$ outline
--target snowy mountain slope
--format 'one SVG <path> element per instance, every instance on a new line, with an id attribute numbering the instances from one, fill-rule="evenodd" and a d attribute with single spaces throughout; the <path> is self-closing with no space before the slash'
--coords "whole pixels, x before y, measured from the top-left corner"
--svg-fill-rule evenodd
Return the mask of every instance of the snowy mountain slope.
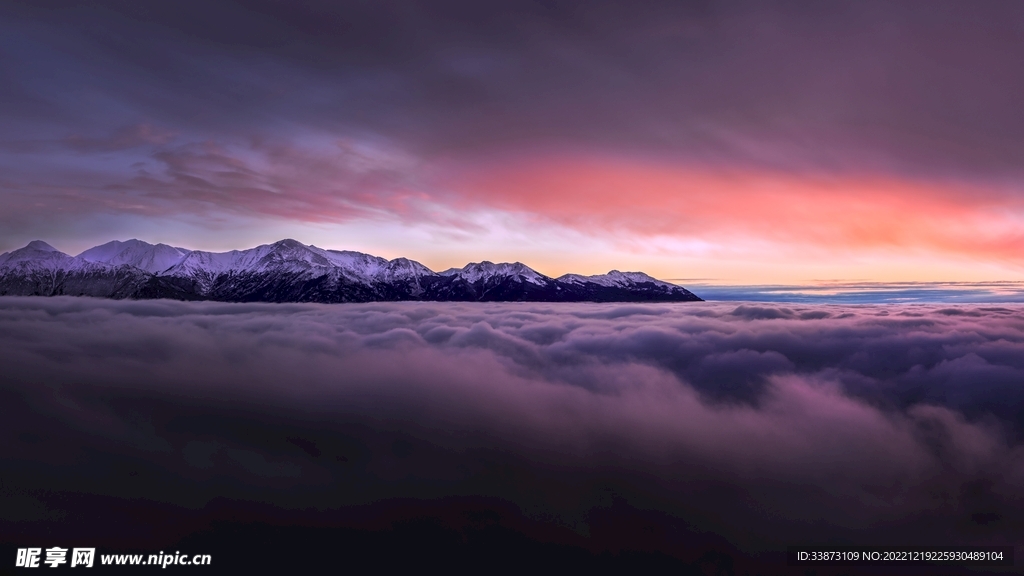
<path id="1" fill-rule="evenodd" d="M 620 272 L 617 270 L 613 270 L 606 274 L 600 275 L 585 276 L 574 274 L 566 274 L 557 278 L 558 281 L 576 284 L 584 284 L 588 282 L 607 287 L 627 287 L 645 283 L 650 283 L 667 287 L 675 287 L 677 286 L 657 280 L 650 276 L 641 272 Z"/>
<path id="2" fill-rule="evenodd" d="M 471 263 L 462 268 L 453 268 L 437 274 L 439 278 L 431 283 L 427 291 L 427 295 L 431 300 L 478 301 L 559 301 L 561 297 L 561 290 L 553 279 L 537 272 L 521 263 L 495 263 L 485 261 L 478 263 Z"/>
<path id="3" fill-rule="evenodd" d="M 164 271 L 177 264 L 191 252 L 182 248 L 178 248 L 162 244 L 153 245 L 136 239 L 125 241 L 114 241 L 92 248 L 81 253 L 76 257 L 92 262 L 114 265 L 130 265 L 154 274 Z"/>
<path id="4" fill-rule="evenodd" d="M 117 266 L 97 263 L 63 253 L 42 241 L 33 241 L 23 248 L 4 254 L 0 259 L 0 295 L 81 295 L 124 298 L 132 296 L 148 279 L 149 274 L 132 266 L 121 265 Z"/>
<path id="5" fill-rule="evenodd" d="M 477 263 L 471 263 L 462 268 L 453 268 L 440 273 L 440 275 L 460 278 L 470 284 L 495 278 L 510 278 L 519 282 L 527 282 L 540 286 L 546 286 L 552 279 L 535 271 L 519 262 L 495 264 L 488 261 Z"/>
<path id="6" fill-rule="evenodd" d="M 357 252 L 326 250 L 289 239 L 247 250 L 221 253 L 193 251 L 171 268 L 156 275 L 182 287 L 190 289 L 202 296 L 225 300 L 314 301 L 336 302 L 408 299 L 425 292 L 419 280 L 436 275 L 423 265 L 403 258 L 389 260 Z"/>
<path id="7" fill-rule="evenodd" d="M 699 300 L 699 298 L 680 286 L 661 281 L 641 272 L 623 272 L 613 270 L 606 274 L 589 276 L 566 274 L 556 279 L 576 299 L 590 301 L 619 301 L 631 299 L 654 301 L 663 300 Z"/>
<path id="8" fill-rule="evenodd" d="M 218 253 L 183 249 L 161 244 L 153 245 L 137 240 L 110 242 L 71 257 L 38 240 L 23 248 L 0 255 L 0 295 L 48 295 L 69 294 L 121 298 L 159 298 L 281 302 L 362 302 L 408 300 L 451 301 L 685 301 L 700 299 L 684 289 L 638 272 L 613 272 L 595 276 L 566 275 L 554 280 L 520 263 L 479 262 L 437 273 L 417 262 L 403 258 L 390 260 L 358 252 L 327 250 L 289 239 L 248 249 Z"/>
<path id="9" fill-rule="evenodd" d="M 22 248 L 0 255 L 0 267 L 8 267 L 25 266 L 35 268 L 51 268 L 55 266 L 59 266 L 71 257 L 57 250 L 45 242 L 36 240 Z"/>

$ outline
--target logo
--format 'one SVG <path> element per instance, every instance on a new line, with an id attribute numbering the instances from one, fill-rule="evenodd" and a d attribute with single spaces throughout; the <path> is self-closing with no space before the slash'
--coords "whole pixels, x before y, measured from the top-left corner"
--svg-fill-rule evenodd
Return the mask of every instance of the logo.
<path id="1" fill-rule="evenodd" d="M 67 548 L 53 547 L 45 550 L 45 560 L 43 560 L 43 548 L 17 548 L 16 567 L 35 568 L 40 566 L 40 562 L 54 568 L 68 563 L 67 555 L 69 551 Z M 95 548 L 72 548 L 70 565 L 72 568 L 80 566 L 89 568 L 93 567 L 95 556 Z"/>

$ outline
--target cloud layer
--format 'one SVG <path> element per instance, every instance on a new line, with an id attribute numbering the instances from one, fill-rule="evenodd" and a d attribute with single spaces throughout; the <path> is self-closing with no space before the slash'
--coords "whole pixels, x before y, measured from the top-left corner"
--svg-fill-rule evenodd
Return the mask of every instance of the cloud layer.
<path id="1" fill-rule="evenodd" d="M 693 561 L 710 546 L 755 556 L 798 543 L 1019 544 L 1024 455 L 1019 443 L 1024 427 L 1024 309 L 1012 307 L 689 305 L 463 305 L 459 304 L 267 305 L 6 298 L 0 301 L 1 428 L 8 441 L 0 448 L 5 512 L 0 529 L 8 542 L 53 533 L 79 537 L 87 524 L 92 538 L 111 545 L 170 543 L 225 519 L 380 529 L 388 522 L 358 510 L 394 501 L 400 511 L 456 498 L 485 498 L 514 510 L 507 522 L 534 539 L 567 542 L 597 550 L 646 549 Z M 624 510 L 645 527 L 644 538 L 601 521 Z M 106 502 L 101 523 L 87 514 L 94 501 Z"/>
<path id="2" fill-rule="evenodd" d="M 459 0 L 420 6 L 313 1 L 289 7 L 258 0 L 234 3 L 182 2 L 171 8 L 143 8 L 127 3 L 8 3 L 4 11 L 14 29 L 5 41 L 12 54 L 46 40 L 48 45 L 29 60 L 9 63 L 3 87 L 11 93 L 10 122 L 39 121 L 58 109 L 77 125 L 106 123 L 88 110 L 115 115 L 113 104 L 127 104 L 130 113 L 174 126 L 174 130 L 213 129 L 224 132 L 250 132 L 256 124 L 293 124 L 380 134 L 433 157 L 481 149 L 522 151 L 522 144 L 585 146 L 663 153 L 683 153 L 692 159 L 751 162 L 759 165 L 863 168 L 864 164 L 932 174 L 935 169 L 978 174 L 1019 173 L 1021 115 L 1007 95 L 1021 90 L 1022 74 L 1008 65 L 1018 58 L 1021 7 L 1015 2 L 990 2 L 981 8 L 945 1 L 928 11 L 881 2 L 858 2 L 821 7 L 798 3 L 649 3 L 643 11 L 619 2 L 526 4 L 506 1 L 484 5 Z M 101 149 L 126 148 L 139 139 L 117 138 L 101 145 Z M 84 64 L 82 72 L 64 66 L 70 59 Z"/>

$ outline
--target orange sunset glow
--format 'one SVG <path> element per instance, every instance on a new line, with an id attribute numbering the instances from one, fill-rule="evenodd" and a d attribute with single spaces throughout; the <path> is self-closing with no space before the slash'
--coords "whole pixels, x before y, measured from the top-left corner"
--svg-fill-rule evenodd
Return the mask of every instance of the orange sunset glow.
<path id="1" fill-rule="evenodd" d="M 883 265 L 902 267 L 903 280 L 976 280 L 999 271 L 1017 278 L 1024 272 L 1020 256 L 1024 251 L 1024 203 L 1008 190 L 990 186 L 920 181 L 878 176 L 788 174 L 768 171 L 712 170 L 615 159 L 570 158 L 562 160 L 542 159 L 473 167 L 454 177 L 451 187 L 459 193 L 459 203 L 468 210 L 483 207 L 508 211 L 551 225 L 568 227 L 582 233 L 611 232 L 625 244 L 642 244 L 644 238 L 678 242 L 697 241 L 744 250 L 746 259 L 785 269 L 797 253 L 819 262 L 798 268 L 805 278 L 863 279 L 864 269 L 846 277 L 836 266 L 838 258 L 856 267 L 857 261 L 877 254 Z M 767 280 L 761 271 L 731 280 Z M 723 272 L 721 261 L 695 268 Z M 692 261 L 700 258 L 700 253 L 675 255 Z M 956 261 L 958 269 L 952 273 L 943 263 Z"/>

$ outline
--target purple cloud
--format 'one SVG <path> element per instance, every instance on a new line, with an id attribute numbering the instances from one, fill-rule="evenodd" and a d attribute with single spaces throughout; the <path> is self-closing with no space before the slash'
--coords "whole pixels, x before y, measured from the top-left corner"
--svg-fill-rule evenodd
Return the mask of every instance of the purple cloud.
<path id="1" fill-rule="evenodd" d="M 598 549 L 631 545 L 624 533 L 600 539 L 602 515 L 620 508 L 655 511 L 665 538 L 643 545 L 691 562 L 710 545 L 687 545 L 694 528 L 751 557 L 796 543 L 1019 544 L 1024 451 L 1020 450 L 1024 324 L 1018 307 L 780 307 L 706 303 L 686 306 L 389 304 L 327 306 L 104 301 L 65 298 L 7 298 L 0 301 L 3 431 L 15 440 L 0 449 L 8 465 L 3 480 L 28 512 L 0 524 L 6 539 L 37 532 L 57 518 L 76 518 L 75 498 L 52 500 L 46 493 L 105 499 L 138 498 L 174 509 L 207 510 L 225 498 L 245 506 L 254 521 L 277 521 L 307 507 L 328 511 L 304 523 L 367 527 L 352 510 L 389 501 L 446 502 L 451 498 L 482 497 L 511 505 L 532 538 L 565 539 Z M 170 542 L 195 530 L 194 519 L 135 542 Z M 96 537 L 121 542 L 114 526 L 99 526 Z M 677 522 L 692 528 L 673 533 Z"/>

